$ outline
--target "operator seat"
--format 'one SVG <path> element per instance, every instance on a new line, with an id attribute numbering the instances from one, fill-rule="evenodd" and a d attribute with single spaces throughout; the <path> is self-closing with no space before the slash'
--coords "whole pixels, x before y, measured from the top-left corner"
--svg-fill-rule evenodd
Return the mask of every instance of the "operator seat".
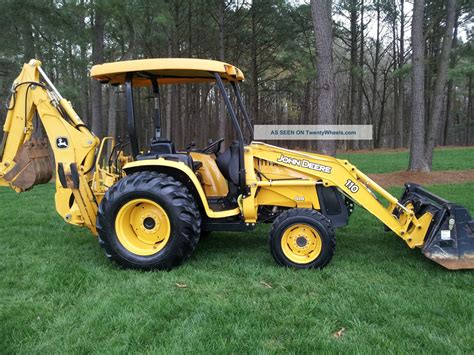
<path id="1" fill-rule="evenodd" d="M 177 152 L 175 148 L 174 143 L 169 140 L 165 138 L 159 138 L 157 139 L 153 139 L 151 143 L 150 150 L 144 154 L 136 156 L 136 160 L 146 160 L 162 158 L 173 161 L 180 162 L 185 164 L 194 171 L 199 167 L 199 162 L 194 162 L 190 155 L 182 152 Z"/>
<path id="2" fill-rule="evenodd" d="M 171 140 L 164 138 L 159 137 L 161 138 L 151 140 L 151 144 L 150 149 L 150 153 L 158 155 L 165 154 L 176 154 L 176 150 L 174 144 Z"/>
<path id="3" fill-rule="evenodd" d="M 239 152 L 239 141 L 234 141 L 223 153 L 219 154 L 216 159 L 216 163 L 223 176 L 230 182 L 235 186 L 239 186 Z"/>

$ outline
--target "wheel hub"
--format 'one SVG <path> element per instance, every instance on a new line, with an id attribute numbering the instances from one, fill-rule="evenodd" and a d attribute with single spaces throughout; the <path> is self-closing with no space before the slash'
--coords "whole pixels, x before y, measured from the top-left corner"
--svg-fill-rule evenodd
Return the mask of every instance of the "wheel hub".
<path id="1" fill-rule="evenodd" d="M 129 202 L 122 206 L 117 215 L 115 223 L 117 236 L 121 243 L 130 251 L 139 255 L 151 255 L 161 250 L 165 245 L 170 237 L 171 225 L 166 212 L 158 203 L 147 199 L 136 199 Z"/>
<path id="2" fill-rule="evenodd" d="M 320 254 L 322 249 L 322 241 L 320 236 L 316 229 L 311 226 L 304 224 L 296 224 L 289 227 L 284 233 L 281 240 L 282 249 L 286 257 L 295 263 L 304 264 L 314 261 Z"/>
<path id="3" fill-rule="evenodd" d="M 298 236 L 296 239 L 296 243 L 298 247 L 305 247 L 308 243 L 308 242 L 305 236 Z"/>
<path id="4" fill-rule="evenodd" d="M 147 230 L 153 230 L 156 224 L 155 219 L 154 219 L 151 217 L 146 217 L 144 220 L 143 224 L 144 226 Z"/>

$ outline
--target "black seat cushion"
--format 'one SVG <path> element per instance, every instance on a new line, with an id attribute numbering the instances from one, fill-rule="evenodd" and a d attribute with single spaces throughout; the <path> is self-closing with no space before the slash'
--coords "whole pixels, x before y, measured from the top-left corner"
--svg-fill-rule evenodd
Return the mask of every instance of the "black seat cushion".
<path id="1" fill-rule="evenodd" d="M 239 143 L 235 140 L 224 152 L 217 157 L 216 162 L 219 169 L 225 178 L 234 185 L 239 186 Z"/>
<path id="2" fill-rule="evenodd" d="M 150 154 L 155 154 L 159 155 L 166 154 L 175 154 L 176 152 L 174 145 L 170 140 L 169 140 L 161 138 L 157 139 L 153 139 L 151 143 L 150 150 Z"/>
<path id="3" fill-rule="evenodd" d="M 150 150 L 144 154 L 136 156 L 136 160 L 144 160 L 157 159 L 161 157 L 167 160 L 182 162 L 186 164 L 190 168 L 194 171 L 194 164 L 191 156 L 185 153 L 177 153 L 173 142 L 165 138 L 159 138 L 157 139 L 153 139 L 150 146 Z"/>

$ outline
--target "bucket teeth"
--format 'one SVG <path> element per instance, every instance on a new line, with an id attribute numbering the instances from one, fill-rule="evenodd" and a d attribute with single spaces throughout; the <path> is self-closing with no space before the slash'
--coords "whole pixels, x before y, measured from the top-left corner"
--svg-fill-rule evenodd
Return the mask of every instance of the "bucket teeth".
<path id="1" fill-rule="evenodd" d="M 435 214 L 433 220 L 425 236 L 422 251 L 425 256 L 446 268 L 454 270 L 459 269 L 474 269 L 474 222 L 469 212 L 465 207 L 451 203 L 415 184 L 407 184 L 406 189 L 401 201 L 406 200 L 416 201 L 418 206 L 421 206 L 419 211 L 415 211 L 417 218 L 427 210 Z"/>

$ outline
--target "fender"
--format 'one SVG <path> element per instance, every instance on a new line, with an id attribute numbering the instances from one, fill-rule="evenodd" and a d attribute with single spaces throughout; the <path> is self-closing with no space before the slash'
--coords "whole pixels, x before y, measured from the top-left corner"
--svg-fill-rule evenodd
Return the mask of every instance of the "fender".
<path id="1" fill-rule="evenodd" d="M 167 160 L 163 158 L 157 158 L 159 159 L 141 160 L 127 163 L 123 168 L 127 175 L 140 171 L 153 171 L 162 172 L 173 176 L 189 187 L 191 191 L 195 196 L 196 202 L 201 205 L 204 211 L 209 218 L 221 218 L 233 216 L 241 214 L 241 211 L 239 207 L 230 210 L 220 211 L 214 211 L 210 208 L 204 191 L 199 181 L 194 173 L 185 163 Z"/>

